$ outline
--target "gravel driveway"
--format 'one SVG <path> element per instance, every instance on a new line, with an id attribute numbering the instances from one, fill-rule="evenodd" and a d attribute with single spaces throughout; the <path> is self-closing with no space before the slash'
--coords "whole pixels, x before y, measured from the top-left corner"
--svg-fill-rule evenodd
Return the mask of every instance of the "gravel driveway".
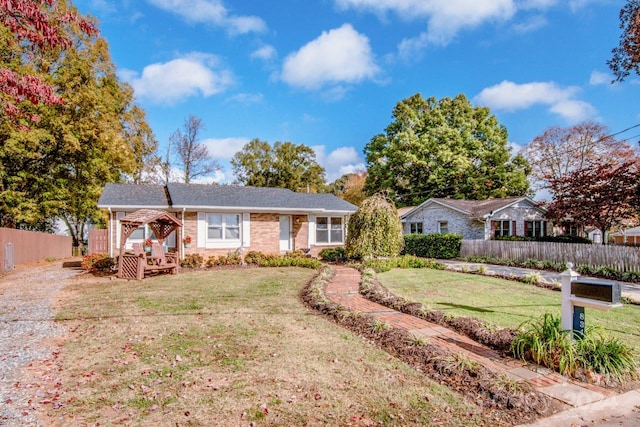
<path id="1" fill-rule="evenodd" d="M 77 268 L 63 268 L 63 261 L 51 263 L 25 266 L 20 266 L 14 271 L 0 278 L 0 426 L 32 426 L 39 425 L 35 409 L 43 402 L 45 390 L 39 389 L 35 375 L 27 370 L 33 362 L 51 359 L 54 348 L 52 339 L 63 334 L 65 329 L 53 321 L 55 313 L 53 307 L 56 295 L 66 281 L 78 275 L 82 271 Z"/>

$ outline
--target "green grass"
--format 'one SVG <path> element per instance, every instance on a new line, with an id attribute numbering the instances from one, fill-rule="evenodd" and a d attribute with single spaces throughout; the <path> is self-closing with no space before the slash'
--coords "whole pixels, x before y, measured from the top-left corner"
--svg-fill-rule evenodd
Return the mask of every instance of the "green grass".
<path id="1" fill-rule="evenodd" d="M 413 301 L 421 302 L 431 310 L 440 310 L 452 316 L 475 317 L 497 326 L 516 328 L 524 322 L 539 317 L 546 312 L 559 316 L 561 307 L 560 292 L 545 289 L 527 284 L 485 276 L 427 269 L 413 270 L 396 269 L 378 275 L 378 280 L 393 293 Z M 586 326 L 596 326 L 607 336 L 618 338 L 636 351 L 640 350 L 640 306 L 625 304 L 623 308 L 603 312 L 586 308 Z"/>
<path id="2" fill-rule="evenodd" d="M 437 383 L 302 305 L 297 294 L 315 271 L 301 268 L 261 268 L 195 272 L 157 277 L 140 281 L 111 280 L 104 278 L 79 280 L 65 288 L 57 319 L 69 329 L 59 357 L 60 366 L 55 375 L 65 405 L 42 421 L 47 425 L 249 425 L 252 421 L 259 425 L 428 425 L 432 419 L 446 420 L 448 426 L 494 425 L 494 420 L 471 402 Z"/>

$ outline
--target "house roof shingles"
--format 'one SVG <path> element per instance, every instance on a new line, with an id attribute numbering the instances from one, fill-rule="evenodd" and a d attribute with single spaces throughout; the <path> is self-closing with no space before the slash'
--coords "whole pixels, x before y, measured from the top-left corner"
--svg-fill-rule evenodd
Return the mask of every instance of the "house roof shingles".
<path id="1" fill-rule="evenodd" d="M 164 185 L 144 185 L 122 184 L 114 184 L 108 183 L 105 187 L 98 202 L 98 207 L 132 206 L 142 208 L 146 207 L 163 208 L 169 208 L 169 203 Z"/>
<path id="2" fill-rule="evenodd" d="M 428 203 L 437 203 L 463 212 L 471 217 L 481 217 L 490 213 L 501 209 L 521 200 L 529 200 L 533 203 L 528 197 L 513 197 L 509 198 L 478 200 L 448 199 L 449 198 L 433 198 L 429 199 L 419 206 L 408 211 L 401 215 L 401 217 L 405 217 L 410 213 Z"/>
<path id="3" fill-rule="evenodd" d="M 107 184 L 98 203 L 99 207 L 121 206 L 134 207 L 150 206 L 151 202 L 157 203 L 161 193 L 164 198 L 162 206 L 177 208 L 232 208 L 284 210 L 354 212 L 357 208 L 353 205 L 331 194 L 319 194 L 297 193 L 287 189 L 275 188 L 196 184 L 169 183 L 166 187 L 162 186 L 141 186 L 122 184 Z"/>

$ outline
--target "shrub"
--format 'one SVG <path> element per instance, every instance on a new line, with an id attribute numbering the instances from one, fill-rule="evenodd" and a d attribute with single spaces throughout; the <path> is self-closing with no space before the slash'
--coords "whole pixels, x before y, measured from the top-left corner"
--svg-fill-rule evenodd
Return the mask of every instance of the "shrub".
<path id="1" fill-rule="evenodd" d="M 430 259 L 418 258 L 414 256 L 405 255 L 401 257 L 382 259 L 370 259 L 363 262 L 362 266 L 373 270 L 377 273 L 385 272 L 390 270 L 393 268 L 428 268 L 444 270 L 447 266 Z"/>
<path id="2" fill-rule="evenodd" d="M 250 251 L 245 255 L 244 259 L 245 263 L 252 265 L 260 265 L 262 261 L 266 258 L 265 254 L 259 251 Z"/>
<path id="3" fill-rule="evenodd" d="M 539 237 L 534 240 L 539 241 L 554 242 L 567 243 L 576 243 L 591 244 L 592 242 L 590 239 L 583 237 L 571 235 L 559 235 L 557 236 L 549 236 Z"/>
<path id="4" fill-rule="evenodd" d="M 364 259 L 372 257 L 397 256 L 401 251 L 403 244 L 402 226 L 395 206 L 383 195 L 379 193 L 364 200 L 358 210 L 349 219 L 347 238 L 345 248 L 346 257 L 350 259 Z"/>
<path id="5" fill-rule="evenodd" d="M 459 257 L 462 240 L 462 236 L 458 234 L 436 234 L 427 235 L 417 234 L 404 235 L 404 248 L 401 254 L 406 254 L 413 255 L 424 258 L 449 259 Z"/>
<path id="6" fill-rule="evenodd" d="M 202 266 L 204 260 L 202 255 L 198 254 L 188 254 L 186 255 L 185 255 L 184 259 L 180 261 L 180 266 L 186 268 L 198 268 Z"/>
<path id="7" fill-rule="evenodd" d="M 242 258 L 238 252 L 234 251 L 225 256 L 217 256 L 219 257 L 211 256 L 206 260 L 205 266 L 208 268 L 219 266 L 240 265 L 242 264 Z"/>
<path id="8" fill-rule="evenodd" d="M 108 273 L 113 272 L 113 270 L 116 265 L 116 260 L 105 253 L 98 253 L 100 254 L 85 255 L 81 263 L 81 267 L 86 270 L 90 272 L 97 272 Z"/>
<path id="9" fill-rule="evenodd" d="M 345 260 L 345 249 L 341 247 L 336 248 L 329 248 L 321 250 L 319 254 L 320 258 L 325 261 L 330 262 L 341 262 Z"/>

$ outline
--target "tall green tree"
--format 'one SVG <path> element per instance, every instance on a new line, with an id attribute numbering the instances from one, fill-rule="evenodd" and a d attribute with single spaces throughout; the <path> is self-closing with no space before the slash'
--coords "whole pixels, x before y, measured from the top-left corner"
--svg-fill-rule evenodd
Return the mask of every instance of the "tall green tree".
<path id="1" fill-rule="evenodd" d="M 40 229 L 54 218 L 62 218 L 66 223 L 76 246 L 84 241 L 87 222 L 101 222 L 102 216 L 95 205 L 105 183 L 118 181 L 127 176 L 134 176 L 143 156 L 137 152 L 148 152 L 154 140 L 141 110 L 135 106 L 132 88 L 118 80 L 115 67 L 110 58 L 106 40 L 77 31 L 71 36 L 73 42 L 68 48 L 37 55 L 22 56 L 23 64 L 41 72 L 56 91 L 62 102 L 51 105 L 44 103 L 24 106 L 26 113 L 40 120 L 29 124 L 29 128 L 4 121 L 0 131 L 0 223 L 5 226 Z M 78 13 L 73 7 L 59 0 L 56 5 L 61 13 Z M 138 149 L 138 137 L 145 140 L 146 148 Z"/>
<path id="2" fill-rule="evenodd" d="M 418 204 L 431 197 L 444 197 L 480 200 L 495 197 L 522 196 L 529 192 L 527 176 L 530 171 L 528 163 L 521 155 L 512 156 L 508 145 L 506 128 L 498 122 L 487 107 L 474 107 L 464 95 L 438 100 L 432 97 L 425 100 L 419 93 L 397 103 L 393 111 L 394 121 L 386 128 L 385 133 L 374 136 L 364 148 L 368 175 L 365 189 L 369 195 L 386 188 L 396 196 L 398 207 Z"/>
<path id="3" fill-rule="evenodd" d="M 290 142 L 277 142 L 272 146 L 267 142 L 255 139 L 244 145 L 243 149 L 236 153 L 231 161 L 232 167 L 238 183 L 249 186 L 287 188 L 294 191 L 302 192 L 306 191 L 317 192 L 325 191 L 325 170 L 317 163 L 315 153 L 311 148 L 303 144 L 294 144 Z"/>

